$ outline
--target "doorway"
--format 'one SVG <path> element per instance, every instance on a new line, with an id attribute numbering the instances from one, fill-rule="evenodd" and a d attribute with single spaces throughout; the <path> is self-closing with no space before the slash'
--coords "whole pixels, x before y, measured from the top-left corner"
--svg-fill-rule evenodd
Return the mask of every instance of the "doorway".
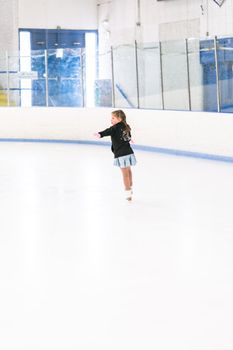
<path id="1" fill-rule="evenodd" d="M 79 107 L 88 106 L 90 107 L 95 105 L 95 82 L 97 78 L 97 42 L 98 40 L 97 31 L 85 30 L 42 29 L 20 29 L 20 68 L 21 72 L 29 72 L 21 80 L 21 106 L 40 106 Z"/>

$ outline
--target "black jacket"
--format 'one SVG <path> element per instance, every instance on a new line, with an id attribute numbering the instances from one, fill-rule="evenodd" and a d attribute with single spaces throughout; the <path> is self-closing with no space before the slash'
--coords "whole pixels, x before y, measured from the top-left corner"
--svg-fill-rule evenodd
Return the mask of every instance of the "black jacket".
<path id="1" fill-rule="evenodd" d="M 101 138 L 107 136 L 111 136 L 112 146 L 111 148 L 115 158 L 121 157 L 127 155 L 132 154 L 134 153 L 130 145 L 131 136 L 130 132 L 127 132 L 126 129 L 125 125 L 123 122 L 119 122 L 111 127 L 106 129 L 103 131 L 99 132 Z"/>

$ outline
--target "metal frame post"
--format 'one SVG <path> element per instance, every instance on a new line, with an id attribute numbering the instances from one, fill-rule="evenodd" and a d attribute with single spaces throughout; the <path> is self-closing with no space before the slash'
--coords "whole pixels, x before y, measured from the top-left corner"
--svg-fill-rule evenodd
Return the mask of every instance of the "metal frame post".
<path id="1" fill-rule="evenodd" d="M 139 85 L 139 78 L 138 61 L 138 51 L 137 53 L 138 49 L 137 42 L 135 39 L 135 57 L 136 73 L 136 85 L 137 101 L 137 107 L 139 110 L 140 106 L 140 102 Z"/>
<path id="2" fill-rule="evenodd" d="M 84 63 L 83 56 L 84 52 L 83 54 L 84 49 L 81 48 L 80 60 L 81 74 L 81 80 L 80 78 L 81 83 L 81 87 L 82 101 L 82 107 L 85 107 L 85 103 L 86 99 L 85 97 L 84 82 Z"/>
<path id="3" fill-rule="evenodd" d="M 50 106 L 49 105 L 49 100 L 48 85 L 48 52 L 49 51 L 45 50 L 45 87 L 46 103 L 46 107 Z"/>
<path id="4" fill-rule="evenodd" d="M 218 61 L 217 44 L 217 36 L 215 36 L 214 39 L 214 49 L 215 59 L 216 73 L 216 77 L 217 99 L 217 111 L 220 112 L 221 110 L 221 96 L 220 91 L 219 74 L 219 66 Z"/>
<path id="5" fill-rule="evenodd" d="M 111 45 L 111 67 L 112 83 L 112 104 L 115 109 L 115 82 L 114 77 L 115 79 L 114 74 L 114 59 L 113 52 L 113 48 Z"/>
<path id="6" fill-rule="evenodd" d="M 185 48 L 186 60 L 187 76 L 188 92 L 188 97 L 189 111 L 191 111 L 191 97 L 190 80 L 190 75 L 189 64 L 188 47 L 188 39 L 185 39 Z"/>
<path id="7" fill-rule="evenodd" d="M 164 93 L 163 78 L 163 74 L 162 59 L 162 51 L 161 42 L 159 42 L 159 48 L 160 64 L 160 76 L 161 90 L 161 94 L 162 110 L 166 109 L 164 107 Z"/>
<path id="8" fill-rule="evenodd" d="M 7 105 L 9 108 L 10 104 L 10 87 L 9 72 L 9 59 L 8 52 L 7 50 L 5 55 L 6 61 L 6 66 L 7 82 Z"/>

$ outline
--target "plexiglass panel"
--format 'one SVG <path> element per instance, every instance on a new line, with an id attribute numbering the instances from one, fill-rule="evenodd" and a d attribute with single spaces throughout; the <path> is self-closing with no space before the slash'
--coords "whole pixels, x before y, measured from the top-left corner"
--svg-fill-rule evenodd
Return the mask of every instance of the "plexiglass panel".
<path id="1" fill-rule="evenodd" d="M 214 46 L 214 39 L 204 39 L 200 41 L 200 61 L 202 68 L 202 77 L 203 99 L 203 111 L 218 111 L 217 104 L 217 96 L 216 73 L 215 55 Z"/>
<path id="2" fill-rule="evenodd" d="M 190 98 L 191 110 L 195 111 L 199 111 L 203 110 L 204 106 L 204 99 L 203 76 L 203 66 L 201 62 L 200 55 L 200 40 L 198 39 L 191 39 L 187 41 L 188 53 L 188 67 L 189 71 L 190 93 Z"/>
<path id="3" fill-rule="evenodd" d="M 111 51 L 102 54 L 98 54 L 99 69 L 98 73 L 98 77 L 95 82 L 95 104 L 96 106 L 105 107 L 112 107 L 114 104 L 114 99 L 112 87 L 113 86 L 112 77 L 112 70 Z"/>
<path id="4" fill-rule="evenodd" d="M 233 112 L 233 38 L 221 38 L 217 40 L 218 54 L 218 64 L 219 78 L 220 100 L 220 108 L 222 112 Z"/>
<path id="5" fill-rule="evenodd" d="M 128 107 L 137 108 L 138 104 L 137 93 L 137 87 L 136 66 L 135 47 L 130 45 L 126 46 L 119 46 L 113 50 L 113 61 L 114 83 L 115 107 Z"/>
<path id="6" fill-rule="evenodd" d="M 0 106 L 6 106 L 9 104 L 8 97 L 8 73 L 7 58 L 7 54 L 4 52 L 0 52 Z"/>
<path id="7" fill-rule="evenodd" d="M 164 94 L 164 105 L 165 109 L 189 110 L 188 80 L 187 69 L 187 62 L 185 41 L 184 40 L 180 41 L 176 41 L 166 42 L 161 43 L 162 67 L 163 84 Z"/>
<path id="8" fill-rule="evenodd" d="M 21 93 L 20 78 L 19 73 L 20 75 L 20 59 L 19 52 L 9 52 L 8 61 L 9 74 L 8 78 L 9 96 L 9 101 L 10 105 L 15 106 L 20 106 L 20 97 Z"/>
<path id="9" fill-rule="evenodd" d="M 162 95 L 161 82 L 160 59 L 160 52 L 159 45 L 154 43 L 148 44 L 142 44 L 138 45 L 137 49 L 138 55 L 138 72 L 139 80 L 138 78 L 139 94 L 139 104 L 140 108 L 147 108 L 162 109 Z"/>
<path id="10" fill-rule="evenodd" d="M 31 102 L 32 106 L 46 106 L 47 104 L 46 93 L 47 93 L 46 84 L 46 77 L 47 73 L 46 70 L 46 66 L 47 56 L 46 51 L 42 50 L 35 50 L 31 52 L 31 56 L 28 60 L 30 59 L 29 63 L 31 66 L 32 78 L 30 79 L 22 80 L 23 85 L 29 85 L 25 87 L 25 91 L 29 90 L 29 93 L 31 88 Z M 24 60 L 27 60 L 27 58 L 28 57 L 24 57 Z M 27 68 L 30 69 L 30 67 Z M 26 94 L 25 97 L 26 99 Z"/>

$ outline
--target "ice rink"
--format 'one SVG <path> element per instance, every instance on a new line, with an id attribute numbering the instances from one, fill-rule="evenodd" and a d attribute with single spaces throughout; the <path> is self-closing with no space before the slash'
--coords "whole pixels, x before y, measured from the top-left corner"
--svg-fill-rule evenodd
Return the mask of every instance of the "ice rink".
<path id="1" fill-rule="evenodd" d="M 138 163 L 133 169 L 134 181 L 134 198 L 132 203 L 127 202 L 124 197 L 120 170 L 112 166 L 113 157 L 109 148 L 74 144 L 16 143 L 0 143 L 0 350 L 198 350 L 233 350 L 233 163 L 229 163 L 135 151 Z"/>

